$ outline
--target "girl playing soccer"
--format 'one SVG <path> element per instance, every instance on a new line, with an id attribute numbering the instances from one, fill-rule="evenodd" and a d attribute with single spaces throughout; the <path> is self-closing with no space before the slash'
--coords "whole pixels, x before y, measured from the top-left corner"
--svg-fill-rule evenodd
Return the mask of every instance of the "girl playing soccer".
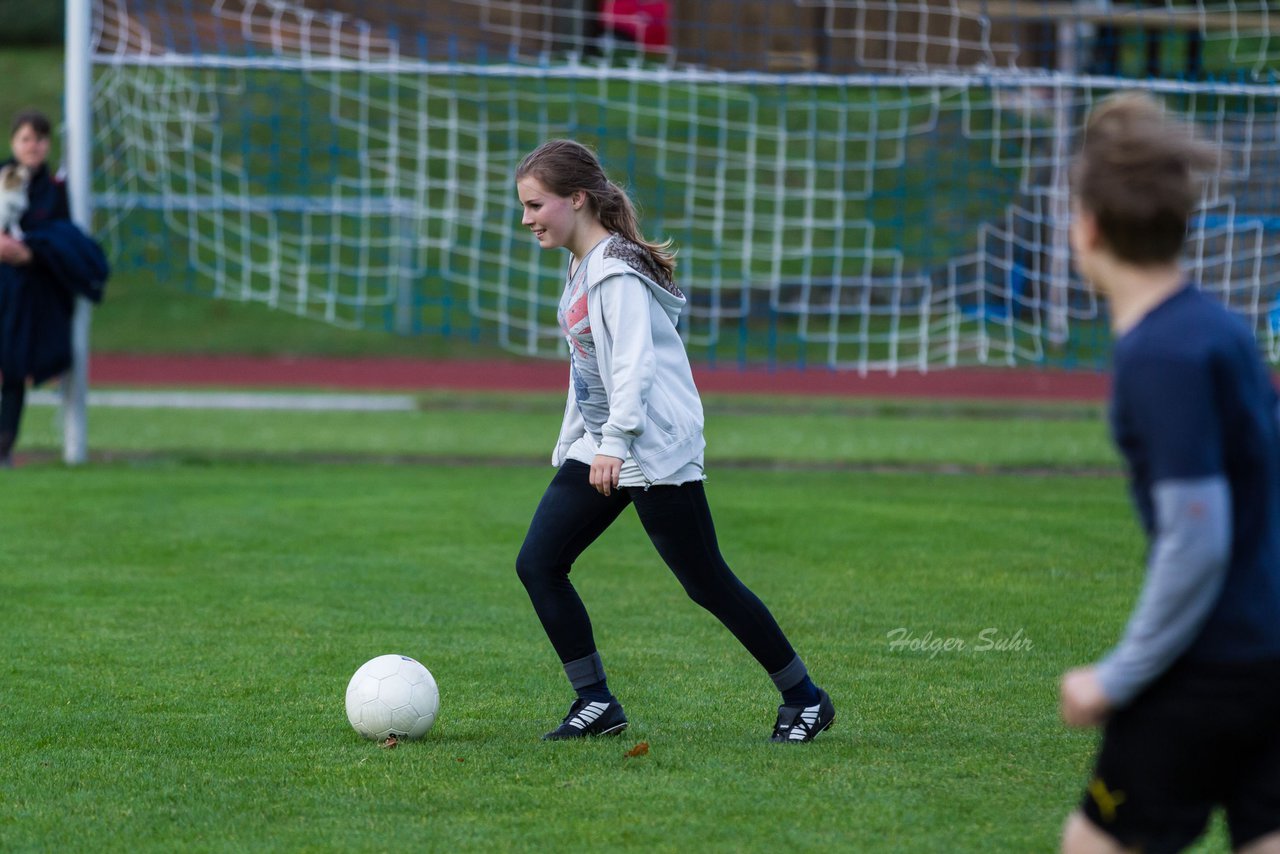
<path id="1" fill-rule="evenodd" d="M 703 486 L 703 410 L 676 322 L 687 300 L 673 281 L 674 259 L 668 243 L 656 244 L 643 238 L 630 199 L 607 178 L 593 151 L 571 140 L 552 140 L 535 149 L 518 165 L 516 180 L 525 224 L 543 249 L 568 248 L 571 257 L 558 319 L 570 346 L 570 392 L 552 463 L 559 468 L 537 508 L 517 560 L 517 572 L 578 696 L 559 727 L 543 736 L 549 740 L 619 733 L 628 725 L 622 706 L 610 691 L 586 611 L 568 576 L 575 560 L 632 503 L 655 548 L 694 601 L 716 615 L 766 670 L 783 697 L 771 738 L 778 742 L 808 742 L 832 724 L 835 710 L 827 692 L 817 687 L 767 608 L 732 572 L 721 556 Z"/>

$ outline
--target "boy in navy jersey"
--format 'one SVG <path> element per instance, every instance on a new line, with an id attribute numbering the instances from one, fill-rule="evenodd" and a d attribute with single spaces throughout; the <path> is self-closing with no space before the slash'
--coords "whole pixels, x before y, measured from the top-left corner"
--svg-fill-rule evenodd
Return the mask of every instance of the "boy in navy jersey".
<path id="1" fill-rule="evenodd" d="M 1201 835 L 1214 808 L 1224 808 L 1234 849 L 1252 854 L 1280 851 L 1280 431 L 1277 395 L 1249 327 L 1186 281 L 1178 261 L 1190 213 L 1199 196 L 1197 175 L 1215 166 L 1215 154 L 1145 94 L 1113 96 L 1091 114 L 1074 172 L 1071 239 L 1078 272 L 1108 301 L 1116 341 L 1111 409 L 1112 434 L 1128 465 L 1133 502 L 1149 540 L 1145 584 L 1119 644 L 1098 664 L 1069 671 L 1061 683 L 1061 715 L 1070 727 L 1104 726 L 1101 748 L 1081 805 L 1066 821 L 1064 852 L 1180 851 Z"/>

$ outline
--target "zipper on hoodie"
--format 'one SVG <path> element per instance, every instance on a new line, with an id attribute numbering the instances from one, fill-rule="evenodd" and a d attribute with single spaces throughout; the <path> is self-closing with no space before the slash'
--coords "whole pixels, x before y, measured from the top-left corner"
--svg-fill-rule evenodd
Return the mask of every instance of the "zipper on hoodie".
<path id="1" fill-rule="evenodd" d="M 644 467 L 634 453 L 630 453 L 631 460 L 635 463 L 637 468 L 640 472 L 645 482 L 644 491 L 648 492 L 654 481 L 644 469 Z"/>

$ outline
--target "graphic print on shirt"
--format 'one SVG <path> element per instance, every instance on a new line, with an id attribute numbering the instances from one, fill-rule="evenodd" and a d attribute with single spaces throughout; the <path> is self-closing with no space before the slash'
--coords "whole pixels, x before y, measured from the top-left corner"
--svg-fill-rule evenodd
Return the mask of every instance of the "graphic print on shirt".
<path id="1" fill-rule="evenodd" d="M 602 442 L 602 429 L 609 416 L 607 400 L 596 354 L 588 309 L 588 280 L 585 274 L 586 266 L 585 260 L 567 284 L 559 306 L 558 317 L 562 330 L 571 346 L 571 375 L 575 398 L 587 430 L 597 443 Z"/>
<path id="2" fill-rule="evenodd" d="M 590 403 L 590 387 L 587 381 L 581 374 L 577 368 L 577 359 L 575 354 L 571 361 L 570 371 L 574 388 L 575 398 L 578 403 L 580 408 L 584 404 Z"/>
<path id="3" fill-rule="evenodd" d="M 588 300 L 585 276 L 571 283 L 561 304 L 560 319 L 562 330 L 574 349 L 584 355 L 593 355 L 586 350 L 591 344 L 590 336 L 591 332 L 588 310 Z"/>

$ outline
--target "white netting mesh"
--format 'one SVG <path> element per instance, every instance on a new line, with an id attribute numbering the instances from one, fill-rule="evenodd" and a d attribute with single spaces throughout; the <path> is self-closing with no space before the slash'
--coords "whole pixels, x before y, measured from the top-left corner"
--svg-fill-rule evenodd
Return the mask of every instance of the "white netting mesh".
<path id="1" fill-rule="evenodd" d="M 611 16 L 585 12 L 587 3 L 457 2 L 435 16 L 412 4 L 299 3 L 280 0 L 99 0 L 95 13 L 95 203 L 115 257 L 214 296 L 260 303 L 337 324 L 488 338 L 523 354 L 553 354 L 563 346 L 554 319 L 563 258 L 539 251 L 520 226 L 511 174 L 521 156 L 547 137 L 570 136 L 595 146 L 613 175 L 630 186 L 651 236 L 672 236 L 680 250 L 680 281 L 693 302 L 684 329 L 695 358 L 888 370 L 976 363 L 1096 364 L 1106 344 L 1098 305 L 1070 272 L 1066 240 L 1066 171 L 1083 115 L 1094 102 L 1117 88 L 1138 86 L 1159 92 L 1229 153 L 1229 167 L 1209 188 L 1192 231 L 1189 264 L 1203 285 L 1255 319 L 1265 351 L 1279 360 L 1280 212 L 1275 17 L 1262 2 L 1151 4 L 1132 22 L 1096 3 L 1069 17 L 1048 15 L 1065 4 L 998 2 L 708 2 L 679 15 L 665 3 L 603 4 Z M 1123 66 L 1147 67 L 1154 32 L 1176 70 L 1166 79 L 1137 80 Z M 673 35 L 621 58 L 617 46 L 630 32 L 643 42 L 660 23 Z M 670 19 L 629 29 L 640 14 L 660 7 Z"/>

